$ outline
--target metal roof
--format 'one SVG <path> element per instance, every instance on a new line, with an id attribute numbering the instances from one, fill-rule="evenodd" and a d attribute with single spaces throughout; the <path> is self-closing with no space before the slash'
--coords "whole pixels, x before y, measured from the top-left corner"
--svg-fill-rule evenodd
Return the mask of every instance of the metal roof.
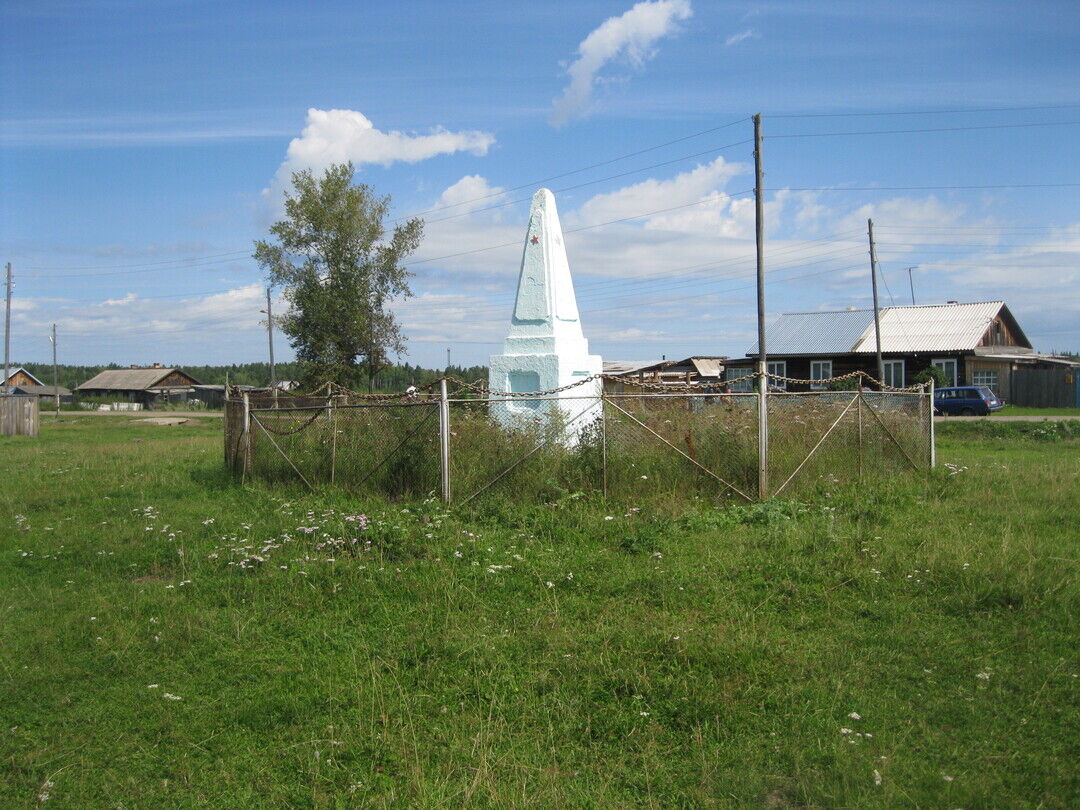
<path id="1" fill-rule="evenodd" d="M 134 369 L 114 369 L 102 371 L 94 377 L 78 386 L 76 390 L 144 390 L 152 388 L 165 377 L 177 371 L 189 375 L 175 368 L 138 368 Z"/>
<path id="2" fill-rule="evenodd" d="M 853 310 L 792 313 L 784 313 L 774 322 L 766 327 L 766 350 L 768 355 L 830 355 L 851 353 L 868 325 L 872 328 L 873 310 Z M 757 340 L 746 354 L 755 357 L 758 352 Z"/>
<path id="3" fill-rule="evenodd" d="M 1005 305 L 1000 301 L 925 306 L 898 306 L 882 308 L 880 318 L 883 353 L 893 354 L 915 352 L 970 351 L 976 348 L 989 326 Z M 877 352 L 872 310 L 851 310 L 840 311 L 789 313 L 783 314 L 766 329 L 766 349 L 769 356 L 830 355 Z M 757 356 L 757 342 L 747 352 L 748 357 Z M 1026 339 L 1018 329 L 1018 339 Z"/>
<path id="4" fill-rule="evenodd" d="M 937 306 L 918 306 L 890 307 L 882 310 L 880 320 L 882 353 L 928 352 L 974 350 L 1003 306 L 1003 301 L 986 302 L 949 304 Z M 878 350 L 872 321 L 852 350 L 856 353 L 873 353 Z"/>

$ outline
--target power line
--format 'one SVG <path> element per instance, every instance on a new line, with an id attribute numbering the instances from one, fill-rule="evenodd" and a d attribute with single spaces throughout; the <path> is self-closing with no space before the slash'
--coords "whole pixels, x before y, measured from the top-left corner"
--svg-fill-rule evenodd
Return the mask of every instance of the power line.
<path id="1" fill-rule="evenodd" d="M 421 216 L 428 213 L 435 213 L 442 210 L 446 210 L 493 197 L 506 193 L 513 192 L 617 162 L 668 146 L 728 128 L 747 121 L 748 116 L 726 124 L 699 131 L 682 137 L 606 160 L 530 182 L 489 194 L 457 202 L 449 205 L 436 207 L 418 212 L 411 216 Z"/>
<path id="2" fill-rule="evenodd" d="M 734 143 L 712 148 L 704 151 L 616 174 L 564 187 L 553 189 L 553 193 L 560 193 L 593 185 L 660 167 L 669 165 L 705 155 L 710 155 L 722 150 L 731 148 L 753 142 L 749 138 Z M 435 219 L 424 220 L 425 225 L 456 219 L 474 214 L 506 207 L 515 204 L 530 201 L 524 197 L 489 206 Z M 454 205 L 461 205 L 466 203 L 458 203 Z"/>
<path id="3" fill-rule="evenodd" d="M 1037 184 L 992 184 L 970 185 L 934 185 L 912 186 L 842 186 L 769 188 L 764 190 L 769 192 L 790 191 L 816 191 L 820 192 L 843 191 L 894 191 L 927 190 L 973 190 L 996 189 L 1046 188 L 1075 187 L 1080 186 L 1080 183 L 1039 183 Z"/>
<path id="4" fill-rule="evenodd" d="M 1080 108 L 1080 104 L 1051 105 L 986 107 L 980 108 L 963 108 L 943 110 L 920 110 L 872 112 L 824 113 L 775 113 L 764 116 L 768 118 L 818 118 L 841 117 L 873 117 L 918 115 L 959 114 L 993 112 L 1026 111 L 1066 109 L 1073 109 Z"/>
<path id="5" fill-rule="evenodd" d="M 1080 121 L 1061 121 L 1059 122 L 1032 122 L 1009 124 L 974 125 L 951 127 L 859 131 L 843 131 L 816 133 L 790 133 L 769 135 L 769 139 L 807 138 L 899 134 L 907 134 L 998 129 L 1029 128 L 1059 126 L 1080 125 Z"/>

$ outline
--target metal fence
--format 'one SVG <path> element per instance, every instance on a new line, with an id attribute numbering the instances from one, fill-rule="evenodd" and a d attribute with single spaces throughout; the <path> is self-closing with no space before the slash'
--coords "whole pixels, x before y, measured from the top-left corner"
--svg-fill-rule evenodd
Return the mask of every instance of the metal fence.
<path id="1" fill-rule="evenodd" d="M 401 499 L 436 495 L 448 502 L 463 503 L 491 498 L 514 502 L 553 502 L 593 492 L 627 505 L 659 500 L 750 501 L 832 487 L 935 465 L 931 389 L 735 393 L 702 387 L 671 390 L 653 385 L 618 393 L 602 392 L 600 378 L 591 378 L 569 389 L 526 395 L 490 391 L 481 386 L 443 380 L 440 389 L 390 397 L 358 394 L 331 387 L 309 396 L 229 395 L 225 416 L 225 454 L 228 465 L 241 476 L 270 481 L 301 482 L 311 488 L 333 483 L 355 492 Z M 767 452 L 759 452 L 763 436 Z"/>

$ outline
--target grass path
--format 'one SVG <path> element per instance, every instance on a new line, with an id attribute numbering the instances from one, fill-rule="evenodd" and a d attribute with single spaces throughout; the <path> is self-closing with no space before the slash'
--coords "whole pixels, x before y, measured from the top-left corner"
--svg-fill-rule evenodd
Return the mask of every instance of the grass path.
<path id="1" fill-rule="evenodd" d="M 805 505 L 776 502 L 669 517 L 576 502 L 567 507 L 448 514 L 435 502 L 400 505 L 356 501 L 343 493 L 238 486 L 222 472 L 219 420 L 165 429 L 82 416 L 44 427 L 41 439 L 0 442 L 0 605 L 0 807 L 128 807 L 564 807 L 1071 807 L 1080 800 L 1077 776 L 1077 502 L 1080 495 L 1080 443 L 1013 436 L 942 439 L 938 457 L 949 466 L 926 482 L 898 479 L 872 493 L 830 492 Z"/>

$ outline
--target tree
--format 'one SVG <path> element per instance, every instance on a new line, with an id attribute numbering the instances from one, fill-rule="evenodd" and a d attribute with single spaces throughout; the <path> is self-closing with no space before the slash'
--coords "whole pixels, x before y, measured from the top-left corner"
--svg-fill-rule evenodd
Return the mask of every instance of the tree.
<path id="1" fill-rule="evenodd" d="M 945 372 L 936 366 L 932 365 L 917 374 L 913 377 L 913 382 L 924 384 L 933 380 L 935 388 L 947 387 L 951 385 L 951 381 L 946 376 Z"/>
<path id="2" fill-rule="evenodd" d="M 411 296 L 404 260 L 418 247 L 424 226 L 416 217 L 395 227 L 388 241 L 384 223 L 390 208 L 390 196 L 379 196 L 366 184 L 352 185 L 353 167 L 351 163 L 331 165 L 319 179 L 308 169 L 292 174 L 292 190 L 286 194 L 284 218 L 269 229 L 276 242 L 256 241 L 254 256 L 274 286 L 282 286 L 290 311 L 275 319 L 289 339 L 301 368 L 301 383 L 308 389 L 330 380 L 351 388 L 360 385 L 361 369 L 366 370 L 369 388 L 376 374 L 390 363 L 390 356 L 406 352 L 400 325 L 387 307 L 391 298 Z"/>

